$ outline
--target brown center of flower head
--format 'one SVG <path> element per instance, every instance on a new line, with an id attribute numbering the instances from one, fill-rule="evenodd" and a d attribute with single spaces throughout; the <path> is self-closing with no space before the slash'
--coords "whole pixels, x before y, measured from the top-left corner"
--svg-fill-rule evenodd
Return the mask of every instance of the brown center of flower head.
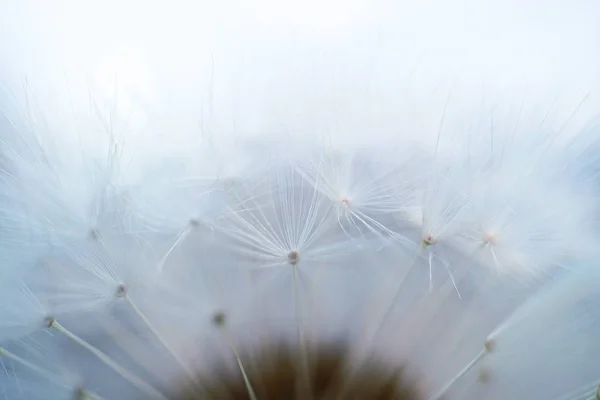
<path id="1" fill-rule="evenodd" d="M 256 399 L 261 400 L 385 400 L 423 400 L 415 379 L 409 378 L 402 367 L 392 369 L 388 365 L 372 359 L 355 368 L 349 360 L 349 346 L 342 343 L 326 343 L 308 346 L 302 350 L 296 346 L 281 342 L 275 342 L 247 353 L 239 348 L 245 373 Z M 175 400 L 197 400 L 214 399 L 253 400 L 240 369 L 232 369 L 223 364 L 213 367 L 215 380 L 199 378 L 203 385 L 202 395 L 193 385 L 181 388 L 174 396 L 168 396 Z M 303 359 L 308 360 L 308 382 L 302 379 L 301 365 Z M 216 325 L 225 324 L 225 315 L 217 314 L 213 320 Z M 308 396 L 305 390 L 299 390 L 299 385 L 309 386 Z"/>
<path id="2" fill-rule="evenodd" d="M 314 400 L 422 400 L 415 384 L 410 379 L 403 377 L 403 370 L 389 371 L 387 367 L 380 366 L 374 361 L 361 367 L 359 371 L 354 373 L 347 369 L 347 349 L 343 346 L 332 344 L 325 344 L 316 349 L 309 350 L 307 354 L 310 366 L 310 391 Z M 259 357 L 252 357 L 252 361 L 245 363 L 246 372 L 257 398 L 261 400 L 305 400 L 297 395 L 298 391 L 299 375 L 297 371 L 301 355 L 295 348 L 279 343 L 256 351 Z M 200 394 L 192 387 L 185 388 L 175 395 L 174 400 L 228 399 L 235 400 L 252 400 L 241 373 L 222 367 L 216 367 L 219 372 L 213 386 L 209 380 L 204 394 Z"/>

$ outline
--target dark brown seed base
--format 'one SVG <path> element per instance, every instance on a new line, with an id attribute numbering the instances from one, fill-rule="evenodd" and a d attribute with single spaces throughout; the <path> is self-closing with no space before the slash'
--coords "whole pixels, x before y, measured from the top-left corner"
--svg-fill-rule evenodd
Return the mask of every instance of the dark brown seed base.
<path id="1" fill-rule="evenodd" d="M 374 360 L 364 363 L 358 371 L 350 372 L 347 347 L 342 345 L 324 345 L 306 351 L 305 357 L 309 366 L 309 385 L 303 384 L 301 370 L 302 353 L 290 346 L 279 344 L 252 351 L 252 356 L 247 358 L 241 354 L 244 367 L 258 400 L 422 400 L 415 380 L 407 377 L 402 368 L 391 369 L 386 365 L 381 364 Z M 214 399 L 251 400 L 241 372 L 221 366 L 215 369 L 217 379 L 214 384 L 202 379 L 205 393 L 201 394 L 193 387 L 187 387 L 171 397 L 175 400 L 209 400 Z M 302 393 L 309 386 L 310 393 Z"/>

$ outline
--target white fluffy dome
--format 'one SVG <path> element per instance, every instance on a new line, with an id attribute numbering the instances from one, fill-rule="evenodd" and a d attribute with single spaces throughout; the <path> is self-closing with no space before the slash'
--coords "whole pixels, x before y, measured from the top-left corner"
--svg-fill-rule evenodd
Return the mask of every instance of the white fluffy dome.
<path id="1" fill-rule="evenodd" d="M 594 44 L 600 7 L 584 1 L 539 6 L 536 2 L 309 2 L 175 3 L 159 4 L 65 2 L 57 6 L 31 0 L 0 5 L 7 22 L 0 29 L 0 70 L 6 83 L 0 94 L 0 397 L 10 400 L 59 399 L 171 399 L 178 386 L 192 382 L 202 395 L 206 382 L 220 381 L 215 365 L 224 364 L 237 374 L 251 370 L 260 346 L 281 339 L 306 354 L 319 343 L 349 342 L 350 371 L 375 358 L 390 367 L 404 366 L 424 399 L 527 399 L 580 400 L 597 398 L 600 381 L 600 292 L 598 204 L 598 108 L 600 52 Z M 246 381 L 248 399 L 261 399 L 260 382 Z M 301 359 L 297 375 L 310 377 L 311 363 Z"/>

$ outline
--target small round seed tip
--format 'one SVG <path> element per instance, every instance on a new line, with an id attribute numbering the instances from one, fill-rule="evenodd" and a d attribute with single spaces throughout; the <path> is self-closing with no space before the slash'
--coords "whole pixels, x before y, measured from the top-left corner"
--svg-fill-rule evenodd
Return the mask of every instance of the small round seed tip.
<path id="1" fill-rule="evenodd" d="M 127 293 L 127 289 L 125 285 L 123 284 L 119 284 L 117 287 L 116 292 L 115 292 L 117 297 L 124 297 Z"/>
<path id="2" fill-rule="evenodd" d="M 55 322 L 55 318 L 51 316 L 47 317 L 46 317 L 44 321 L 45 325 L 49 328 L 53 327 L 53 326 Z"/>
<path id="3" fill-rule="evenodd" d="M 225 325 L 226 319 L 224 312 L 218 311 L 213 317 L 213 323 L 219 327 Z"/>
<path id="4" fill-rule="evenodd" d="M 288 259 L 291 264 L 296 264 L 299 260 L 300 255 L 298 251 L 296 250 L 292 250 L 288 255 Z"/>

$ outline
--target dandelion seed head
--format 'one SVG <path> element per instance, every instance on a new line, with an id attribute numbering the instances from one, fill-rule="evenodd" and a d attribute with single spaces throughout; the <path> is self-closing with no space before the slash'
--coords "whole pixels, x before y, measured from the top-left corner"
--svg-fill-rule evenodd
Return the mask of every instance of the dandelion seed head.
<path id="1" fill-rule="evenodd" d="M 287 257 L 290 264 L 295 265 L 300 261 L 300 253 L 298 250 L 294 250 L 289 253 L 288 253 Z"/>
<path id="2" fill-rule="evenodd" d="M 342 207 L 342 208 L 347 209 L 351 207 L 352 205 L 352 198 L 348 196 L 342 196 L 340 199 L 340 203 Z"/>
<path id="3" fill-rule="evenodd" d="M 486 369 L 482 369 L 478 372 L 478 376 L 477 378 L 478 382 L 482 383 L 486 383 L 490 381 L 491 378 L 492 380 L 492 375 L 490 371 Z"/>
<path id="4" fill-rule="evenodd" d="M 431 246 L 436 243 L 437 243 L 437 239 L 434 238 L 434 236 L 427 234 L 423 237 L 422 241 L 423 247 L 427 247 Z"/>
<path id="5" fill-rule="evenodd" d="M 485 232 L 484 235 L 483 239 L 483 243 L 486 245 L 493 245 L 498 243 L 499 238 L 498 238 L 497 234 L 496 234 L 492 232 Z"/>
<path id="6" fill-rule="evenodd" d="M 485 341 L 484 346 L 487 352 L 491 353 L 492 352 L 493 352 L 496 346 L 496 344 L 495 340 L 490 338 Z"/>
<path id="7" fill-rule="evenodd" d="M 118 284 L 117 287 L 116 292 L 116 296 L 119 297 L 123 297 L 127 295 L 127 289 L 125 285 L 123 284 Z"/>
<path id="8" fill-rule="evenodd" d="M 587 93 L 597 84 L 593 45 L 582 40 L 596 30 L 592 5 L 575 4 L 560 10 L 551 5 L 531 19 L 532 5 L 498 3 L 474 8 L 443 5 L 440 19 L 420 4 L 367 5 L 315 30 L 303 11 L 301 24 L 280 24 L 273 7 L 196 4 L 198 9 L 104 2 L 78 21 L 79 4 L 28 7 L 8 7 L 9 21 L 35 22 L 35 31 L 21 22 L 4 27 L 11 63 L 35 53 L 35 66 L 43 66 L 36 88 L 31 76 L 0 88 L 0 398 L 8 400 L 212 399 L 402 399 L 421 400 L 590 399 L 597 395 L 600 377 L 599 256 L 597 124 L 581 125 L 599 106 L 593 94 L 566 93 L 574 81 Z M 81 75 L 50 60 L 47 56 L 71 58 L 86 71 L 123 68 L 114 78 Z M 52 34 L 55 18 L 78 27 Z M 586 69 L 595 73 L 589 83 L 579 79 Z M 85 34 L 92 29 L 103 33 L 92 39 Z M 133 77 L 141 70 L 145 88 Z M 332 15 L 344 7 L 324 7 Z M 36 49 L 34 41 L 50 38 Z M 142 8 L 147 18 L 136 18 Z"/>
<path id="9" fill-rule="evenodd" d="M 88 237 L 91 241 L 96 241 L 100 240 L 100 235 L 99 231 L 95 228 L 92 228 L 89 230 Z"/>
<path id="10" fill-rule="evenodd" d="M 226 316 L 224 312 L 218 311 L 220 312 L 216 312 L 213 317 L 213 323 L 217 326 L 221 327 L 222 326 L 226 323 Z"/>
<path id="11" fill-rule="evenodd" d="M 44 323 L 47 328 L 52 328 L 55 322 L 55 318 L 51 316 L 49 316 L 45 318 Z"/>

